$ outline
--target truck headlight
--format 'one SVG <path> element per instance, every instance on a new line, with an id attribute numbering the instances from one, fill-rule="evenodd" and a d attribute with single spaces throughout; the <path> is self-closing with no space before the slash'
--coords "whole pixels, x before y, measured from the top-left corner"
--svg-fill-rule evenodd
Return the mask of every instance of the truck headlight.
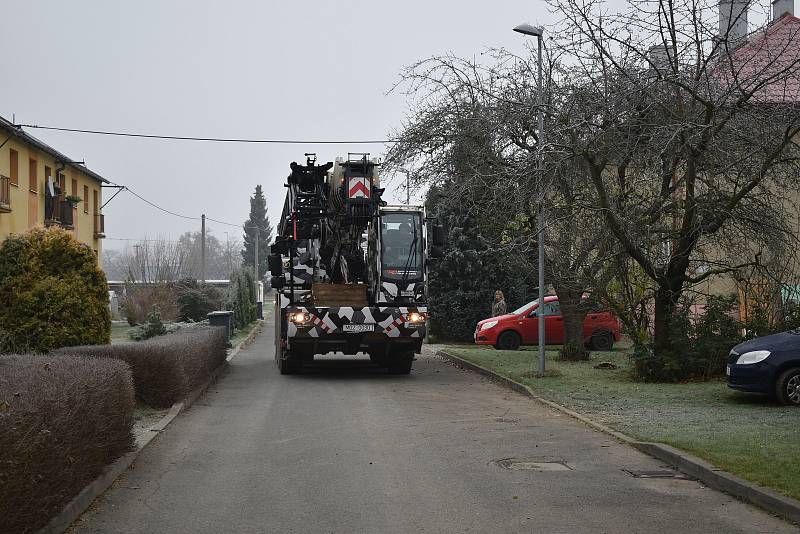
<path id="1" fill-rule="evenodd" d="M 480 330 L 484 330 L 492 328 L 498 324 L 498 320 L 493 320 L 482 324 Z"/>
<path id="2" fill-rule="evenodd" d="M 755 364 L 764 360 L 770 356 L 771 352 L 767 350 L 758 350 L 744 353 L 737 359 L 736 364 L 741 365 Z"/>
<path id="3" fill-rule="evenodd" d="M 425 313 L 415 312 L 410 312 L 407 316 L 408 322 L 413 323 L 419 324 L 424 323 L 427 317 Z"/>
<path id="4" fill-rule="evenodd" d="M 310 321 L 310 314 L 303 312 L 289 313 L 289 321 L 295 324 L 299 324 L 301 325 L 306 323 Z"/>

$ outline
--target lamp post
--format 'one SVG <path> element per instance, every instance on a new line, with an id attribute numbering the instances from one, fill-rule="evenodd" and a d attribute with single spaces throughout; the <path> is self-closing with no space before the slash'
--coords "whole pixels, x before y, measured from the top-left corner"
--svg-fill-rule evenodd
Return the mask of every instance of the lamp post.
<path id="1" fill-rule="evenodd" d="M 538 265 L 539 304 L 538 333 L 539 373 L 545 373 L 545 330 L 544 307 L 545 290 L 544 281 L 544 260 L 545 256 L 544 243 L 544 193 L 542 184 L 543 180 L 543 154 L 544 126 L 543 107 L 544 103 L 542 77 L 542 59 L 543 29 L 526 23 L 516 26 L 513 30 L 524 35 L 537 37 L 537 85 L 538 125 L 537 148 L 537 171 L 539 175 L 537 183 L 537 194 L 538 198 L 537 217 Z"/>

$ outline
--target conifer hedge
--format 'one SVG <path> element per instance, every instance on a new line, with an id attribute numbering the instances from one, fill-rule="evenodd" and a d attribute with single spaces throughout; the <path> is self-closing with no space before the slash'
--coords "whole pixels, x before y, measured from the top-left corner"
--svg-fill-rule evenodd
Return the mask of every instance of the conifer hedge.
<path id="1" fill-rule="evenodd" d="M 94 251 L 86 245 L 77 241 L 69 232 L 59 228 L 36 228 L 26 233 L 11 235 L 0 244 L 0 352 L 43 353 L 53 348 L 76 345 L 108 343 L 110 339 L 110 318 L 106 277 L 100 268 Z"/>

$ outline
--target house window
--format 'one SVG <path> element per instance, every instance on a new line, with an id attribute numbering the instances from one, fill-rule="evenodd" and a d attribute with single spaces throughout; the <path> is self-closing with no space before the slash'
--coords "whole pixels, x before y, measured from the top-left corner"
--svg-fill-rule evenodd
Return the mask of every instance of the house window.
<path id="1" fill-rule="evenodd" d="M 34 159 L 29 159 L 29 190 L 34 193 L 38 192 L 37 191 L 37 185 L 38 181 L 37 172 L 37 161 Z"/>
<path id="2" fill-rule="evenodd" d="M 12 149 L 10 151 L 10 183 L 13 185 L 18 186 L 18 152 Z"/>
<path id="3" fill-rule="evenodd" d="M 78 188 L 77 179 L 72 178 L 71 183 L 71 195 L 73 196 L 77 196 L 78 194 Z"/>
<path id="4" fill-rule="evenodd" d="M 99 213 L 99 194 L 97 190 L 93 190 L 93 214 L 96 215 Z"/>
<path id="5" fill-rule="evenodd" d="M 84 186 L 83 191 L 83 209 L 84 213 L 88 213 L 89 211 L 89 207 L 88 209 L 89 204 L 88 200 L 89 196 L 89 191 L 88 186 Z"/>

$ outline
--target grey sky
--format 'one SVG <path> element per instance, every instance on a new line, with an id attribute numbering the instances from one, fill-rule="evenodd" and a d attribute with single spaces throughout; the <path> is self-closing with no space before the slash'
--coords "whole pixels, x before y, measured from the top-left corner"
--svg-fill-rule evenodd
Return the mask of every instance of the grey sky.
<path id="1" fill-rule="evenodd" d="M 520 22 L 548 22 L 551 18 L 543 2 L 522 0 L 398 1 L 184 1 L 32 0 L 4 5 L 0 40 L 3 50 L 0 114 L 21 123 L 179 135 L 269 138 L 332 139 L 381 139 L 400 122 L 407 105 L 402 95 L 386 95 L 402 67 L 418 59 L 448 51 L 467 56 L 498 46 L 522 52 L 525 39 L 510 29 Z M 281 208 L 289 161 L 302 161 L 304 152 L 316 151 L 323 162 L 350 151 L 383 152 L 383 146 L 240 145 L 114 138 L 82 134 L 28 130 L 35 135 L 113 181 L 130 186 L 141 195 L 177 212 L 240 223 L 248 216 L 248 198 L 256 184 L 262 184 L 267 194 L 270 219 L 275 222 Z M 110 239 L 161 235 L 175 237 L 187 230 L 199 229 L 199 222 L 182 220 L 157 211 L 125 192 L 106 206 L 106 232 Z M 208 224 L 221 240 L 225 231 L 240 235 L 240 229 Z M 108 239 L 105 248 L 121 248 L 125 243 Z M 404 197 L 391 189 L 390 200 Z"/>

